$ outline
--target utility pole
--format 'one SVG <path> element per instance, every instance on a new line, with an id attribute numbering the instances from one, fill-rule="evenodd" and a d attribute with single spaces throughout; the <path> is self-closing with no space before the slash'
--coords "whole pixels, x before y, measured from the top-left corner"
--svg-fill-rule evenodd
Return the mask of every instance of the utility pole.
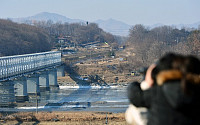
<path id="1" fill-rule="evenodd" d="M 157 33 L 157 43 L 158 41 L 158 31 Z"/>
<path id="2" fill-rule="evenodd" d="M 35 83 L 36 85 L 35 93 L 36 99 L 36 113 L 38 113 L 38 101 L 37 88 L 37 83 Z"/>
<path id="3" fill-rule="evenodd" d="M 177 39 L 177 45 L 179 41 L 178 40 L 178 36 Z"/>
<path id="4" fill-rule="evenodd" d="M 37 91 L 36 94 L 36 113 L 38 113 L 38 100 Z"/>
<path id="5" fill-rule="evenodd" d="M 107 114 L 109 113 L 106 113 L 106 125 L 108 124 L 108 119 Z"/>

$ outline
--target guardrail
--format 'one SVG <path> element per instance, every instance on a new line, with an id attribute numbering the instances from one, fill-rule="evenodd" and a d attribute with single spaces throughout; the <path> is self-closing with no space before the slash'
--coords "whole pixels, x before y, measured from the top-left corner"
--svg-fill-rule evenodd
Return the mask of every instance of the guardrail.
<path id="1" fill-rule="evenodd" d="M 0 79 L 3 79 L 11 77 L 17 75 L 23 74 L 29 72 L 35 71 L 40 69 L 48 67 L 61 63 L 61 52 L 57 51 L 51 51 L 47 52 L 39 53 L 30 54 L 20 55 L 12 56 L 0 57 Z"/>

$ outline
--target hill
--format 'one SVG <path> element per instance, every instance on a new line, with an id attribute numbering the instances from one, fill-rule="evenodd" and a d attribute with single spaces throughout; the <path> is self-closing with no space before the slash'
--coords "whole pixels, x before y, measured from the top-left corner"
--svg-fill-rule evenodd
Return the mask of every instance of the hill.
<path id="1" fill-rule="evenodd" d="M 66 22 L 71 23 L 84 22 L 83 20 L 75 19 L 71 19 L 61 15 L 54 13 L 44 12 L 40 12 L 42 13 L 39 13 L 33 16 L 21 18 L 11 18 L 12 21 L 20 23 L 26 23 L 30 24 L 34 22 L 35 21 L 45 21 L 45 22 L 49 20 L 53 21 L 54 23 L 59 22 L 65 23 Z"/>
<path id="2" fill-rule="evenodd" d="M 94 22 L 97 23 L 99 26 L 100 27 L 106 31 L 115 35 L 126 36 L 128 36 L 129 30 L 131 27 L 131 26 L 123 22 L 112 19 L 107 19 L 109 20 L 98 20 Z"/>
<path id="3" fill-rule="evenodd" d="M 34 26 L 29 26 L 31 25 L 13 23 L 13 22 L 8 20 L 4 20 L 0 19 L 0 56 L 5 56 L 16 55 L 33 53 L 40 52 L 48 51 L 51 49 L 50 38 L 48 34 L 44 31 L 41 29 Z"/>

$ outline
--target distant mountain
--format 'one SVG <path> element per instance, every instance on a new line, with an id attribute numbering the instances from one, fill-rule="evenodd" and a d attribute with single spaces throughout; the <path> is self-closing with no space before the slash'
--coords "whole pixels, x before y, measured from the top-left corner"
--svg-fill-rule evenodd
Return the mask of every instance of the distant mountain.
<path id="1" fill-rule="evenodd" d="M 187 28 L 192 28 L 197 29 L 200 25 L 200 21 L 192 24 L 183 24 L 175 25 L 175 27 L 180 29 L 184 27 Z M 173 24 L 173 26 L 174 26 L 174 25 Z"/>
<path id="2" fill-rule="evenodd" d="M 131 27 L 131 26 L 123 22 L 112 19 L 107 19 L 109 20 L 98 20 L 94 22 L 97 23 L 99 26 L 100 27 L 106 31 L 107 32 L 109 32 L 115 35 L 127 36 L 129 32 L 129 30 Z"/>
<path id="3" fill-rule="evenodd" d="M 200 25 L 200 21 L 192 24 L 178 24 L 168 25 L 174 27 L 175 27 L 179 29 L 185 28 L 188 29 L 198 29 Z M 150 25 L 146 27 L 149 27 L 151 29 L 158 27 L 164 26 L 166 24 L 157 23 L 159 24 Z"/>
<path id="4" fill-rule="evenodd" d="M 158 27 L 164 26 L 164 24 L 158 23 L 157 24 L 149 25 L 145 26 L 148 27 L 151 29 Z"/>
<path id="5" fill-rule="evenodd" d="M 86 21 L 79 19 L 71 19 L 61 15 L 55 13 L 43 12 L 38 14 L 37 14 L 33 16 L 21 18 L 11 18 L 12 21 L 20 23 L 24 23 L 31 24 L 35 21 L 45 21 L 52 20 L 54 23 L 59 22 L 66 23 L 64 22 L 73 23 L 79 23 L 86 22 Z M 99 26 L 101 28 L 105 31 L 110 33 L 114 35 L 127 36 L 128 36 L 129 32 L 129 30 L 131 27 L 131 25 L 129 25 L 123 22 L 112 19 L 107 19 L 109 20 L 98 20 L 94 21 L 95 24 L 96 22 Z M 180 29 L 184 27 L 189 28 L 198 28 L 199 25 L 200 27 L 200 22 L 197 22 L 193 24 L 188 24 L 170 25 Z M 164 24 L 158 23 L 159 24 L 149 25 L 145 25 L 151 29 L 157 27 L 164 26 Z"/>
<path id="6" fill-rule="evenodd" d="M 46 21 L 50 20 L 54 22 L 54 23 L 58 22 L 62 22 L 62 23 L 66 22 L 71 23 L 84 22 L 83 20 L 77 19 L 71 19 L 61 15 L 55 13 L 43 12 L 38 14 L 37 14 L 33 16 L 21 18 L 11 18 L 12 21 L 20 23 L 25 23 L 31 21 Z"/>

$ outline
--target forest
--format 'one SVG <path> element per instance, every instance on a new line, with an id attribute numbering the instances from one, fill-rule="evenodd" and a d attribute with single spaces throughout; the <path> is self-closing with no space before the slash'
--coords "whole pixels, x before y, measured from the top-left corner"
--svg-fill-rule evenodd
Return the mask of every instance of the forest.
<path id="1" fill-rule="evenodd" d="M 132 51 L 136 56 L 129 58 L 129 61 L 133 63 L 137 66 L 146 66 L 154 62 L 158 59 L 165 54 L 169 52 L 174 52 L 187 55 L 188 54 L 195 55 L 199 57 L 200 57 L 200 30 L 198 29 L 190 29 L 186 28 L 178 29 L 174 27 L 169 26 L 165 26 L 157 27 L 152 29 L 148 29 L 148 28 L 140 24 L 133 26 L 130 30 L 130 32 L 126 45 L 130 50 L 130 47 Z"/>

